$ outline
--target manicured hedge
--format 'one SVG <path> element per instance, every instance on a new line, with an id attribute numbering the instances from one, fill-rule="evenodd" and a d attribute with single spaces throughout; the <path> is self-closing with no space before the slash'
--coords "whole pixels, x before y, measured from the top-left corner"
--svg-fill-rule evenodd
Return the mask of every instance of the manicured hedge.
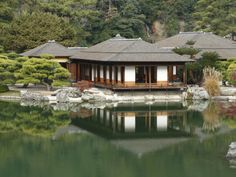
<path id="1" fill-rule="evenodd" d="M 9 89 L 7 85 L 1 85 L 0 83 L 0 93 L 6 92 L 10 90 Z"/>

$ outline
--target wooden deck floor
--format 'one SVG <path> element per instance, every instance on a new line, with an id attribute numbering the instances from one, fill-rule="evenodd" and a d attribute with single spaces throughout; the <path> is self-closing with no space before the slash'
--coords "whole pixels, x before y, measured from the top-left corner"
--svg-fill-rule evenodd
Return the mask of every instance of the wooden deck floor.
<path id="1" fill-rule="evenodd" d="M 186 88 L 188 86 L 184 84 L 172 85 L 162 85 L 162 86 L 155 84 L 148 85 L 142 84 L 137 84 L 133 86 L 126 86 L 122 84 L 118 84 L 114 85 L 107 84 L 95 83 L 94 86 L 97 87 L 101 88 L 105 88 L 117 91 L 134 90 L 181 90 Z"/>

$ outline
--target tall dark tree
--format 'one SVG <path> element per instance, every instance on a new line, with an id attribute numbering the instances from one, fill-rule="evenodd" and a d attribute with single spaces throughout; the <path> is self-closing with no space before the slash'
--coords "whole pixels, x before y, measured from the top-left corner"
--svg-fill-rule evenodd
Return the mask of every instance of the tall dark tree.
<path id="1" fill-rule="evenodd" d="M 236 32 L 236 9 L 235 0 L 225 0 L 219 1 L 205 0 L 197 1 L 196 8 L 194 15 L 193 13 L 195 30 L 200 30 L 213 32 L 219 35 L 223 36 L 233 32 Z"/>
<path id="2" fill-rule="evenodd" d="M 24 14 L 19 17 L 14 19 L 4 31 L 5 37 L 3 43 L 6 50 L 11 50 L 19 52 L 25 51 L 24 50 L 33 48 L 46 42 L 53 39 L 67 46 L 72 46 L 76 45 L 76 32 L 74 28 L 64 19 L 52 14 L 46 13 L 37 12 L 30 14 Z"/>

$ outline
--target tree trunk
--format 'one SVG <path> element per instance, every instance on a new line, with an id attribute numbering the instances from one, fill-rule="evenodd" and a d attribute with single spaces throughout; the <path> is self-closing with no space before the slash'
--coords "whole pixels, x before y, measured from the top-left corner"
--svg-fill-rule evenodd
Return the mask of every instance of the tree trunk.
<path id="1" fill-rule="evenodd" d="M 46 83 L 41 83 L 46 86 L 48 92 L 49 91 L 50 91 L 52 87 L 50 87 L 52 86 Z"/>
<path id="2" fill-rule="evenodd" d="M 26 88 L 27 88 L 29 84 L 25 84 L 21 87 Z"/>
<path id="3" fill-rule="evenodd" d="M 196 84 L 197 81 L 196 80 L 192 71 L 190 69 L 189 73 L 191 80 Z"/>

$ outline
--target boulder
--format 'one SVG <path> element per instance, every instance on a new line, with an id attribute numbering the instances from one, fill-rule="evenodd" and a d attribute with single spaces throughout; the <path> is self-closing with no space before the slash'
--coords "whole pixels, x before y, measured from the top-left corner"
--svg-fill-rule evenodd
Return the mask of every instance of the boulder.
<path id="1" fill-rule="evenodd" d="M 20 92 L 21 98 L 22 100 L 35 101 L 48 101 L 48 98 L 37 92 L 23 91 Z"/>
<path id="2" fill-rule="evenodd" d="M 75 98 L 73 98 L 69 97 L 69 102 L 72 103 L 81 103 L 82 102 L 82 98 L 81 97 Z"/>
<path id="3" fill-rule="evenodd" d="M 56 96 L 47 96 L 47 97 L 49 101 L 49 103 L 56 103 L 57 101 L 57 100 Z"/>
<path id="4" fill-rule="evenodd" d="M 63 88 L 58 90 L 53 94 L 57 94 L 56 95 L 57 102 L 70 102 L 72 100 L 79 99 L 81 96 L 82 95 L 80 90 L 77 88 L 70 87 L 66 88 Z"/>
<path id="5" fill-rule="evenodd" d="M 232 142 L 229 146 L 229 149 L 226 156 L 228 159 L 235 159 L 236 161 L 236 142 Z"/>
<path id="6" fill-rule="evenodd" d="M 232 142 L 229 146 L 230 149 L 236 149 L 236 142 Z"/>
<path id="7" fill-rule="evenodd" d="M 236 96 L 236 88 L 234 87 L 221 87 L 220 90 L 222 96 Z"/>
<path id="8" fill-rule="evenodd" d="M 101 102 L 108 101 L 112 101 L 114 97 L 114 93 L 112 91 L 108 90 L 99 89 L 95 88 L 91 88 L 91 89 L 84 90 L 83 94 L 82 92 L 82 97 L 81 97 L 83 101 L 91 102 L 95 102 L 97 101 Z"/>
<path id="9" fill-rule="evenodd" d="M 202 87 L 196 86 L 192 86 L 194 87 L 188 87 L 187 91 L 183 93 L 183 98 L 186 100 L 208 100 L 210 98 L 208 92 Z"/>

